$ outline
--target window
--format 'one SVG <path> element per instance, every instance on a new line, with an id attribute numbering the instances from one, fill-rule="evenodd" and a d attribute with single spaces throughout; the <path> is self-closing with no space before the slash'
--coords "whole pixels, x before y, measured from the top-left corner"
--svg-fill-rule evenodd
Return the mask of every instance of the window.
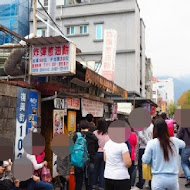
<path id="1" fill-rule="evenodd" d="M 97 24 L 96 27 L 96 39 L 98 40 L 102 40 L 103 38 L 103 30 L 102 32 L 103 25 L 101 24 Z"/>
<path id="2" fill-rule="evenodd" d="M 45 29 L 37 29 L 37 36 L 40 37 L 45 37 L 46 33 Z"/>
<path id="3" fill-rule="evenodd" d="M 88 29 L 87 25 L 83 25 L 85 26 L 80 26 L 80 34 L 87 34 L 88 33 Z"/>
<path id="4" fill-rule="evenodd" d="M 75 33 L 75 27 L 73 26 L 69 26 L 71 27 L 67 27 L 67 35 L 74 35 Z"/>
<path id="5" fill-rule="evenodd" d="M 44 0 L 44 7 L 47 7 L 48 5 L 48 0 Z"/>

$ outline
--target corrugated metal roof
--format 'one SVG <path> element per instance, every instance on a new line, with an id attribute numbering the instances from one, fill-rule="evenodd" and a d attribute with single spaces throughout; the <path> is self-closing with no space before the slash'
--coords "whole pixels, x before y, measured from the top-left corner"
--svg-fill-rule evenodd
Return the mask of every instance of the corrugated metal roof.
<path id="1" fill-rule="evenodd" d="M 139 97 L 134 97 L 136 98 L 129 97 L 126 99 L 125 99 L 121 97 L 108 97 L 115 102 L 128 102 L 133 103 L 135 101 L 136 104 L 140 104 L 147 103 L 153 106 L 158 107 L 158 106 L 155 102 L 150 99 Z"/>
<path id="2" fill-rule="evenodd" d="M 29 39 L 25 40 L 31 45 L 43 45 L 54 44 L 65 43 L 69 42 L 69 41 L 61 36 L 55 36 L 53 37 L 36 37 Z"/>
<path id="3" fill-rule="evenodd" d="M 61 44 L 70 42 L 74 43 L 72 41 L 68 39 L 61 36 L 53 36 L 49 37 L 35 37 L 30 39 L 26 39 L 26 42 L 30 45 L 42 45 L 57 44 Z M 81 50 L 77 48 L 76 54 L 77 53 L 81 53 Z"/>
<path id="4" fill-rule="evenodd" d="M 121 96 L 125 99 L 127 99 L 128 95 L 128 91 L 115 84 L 115 83 L 105 78 L 94 71 L 90 70 L 92 69 L 86 68 L 85 81 L 86 82 L 90 83 L 102 89 L 107 90 L 114 94 L 114 93 Z"/>

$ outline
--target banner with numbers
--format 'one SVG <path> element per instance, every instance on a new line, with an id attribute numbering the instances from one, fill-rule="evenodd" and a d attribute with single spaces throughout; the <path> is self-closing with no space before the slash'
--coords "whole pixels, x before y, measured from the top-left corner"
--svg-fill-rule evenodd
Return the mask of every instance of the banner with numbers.
<path id="1" fill-rule="evenodd" d="M 21 158 L 23 154 L 24 151 L 23 146 L 23 140 L 27 133 L 31 131 L 32 127 L 38 128 L 37 127 L 38 99 L 38 94 L 36 91 L 32 91 L 28 89 L 19 87 L 17 91 L 17 98 L 16 117 L 16 125 L 15 144 L 15 158 Z M 34 124 L 35 122 L 35 126 Z"/>

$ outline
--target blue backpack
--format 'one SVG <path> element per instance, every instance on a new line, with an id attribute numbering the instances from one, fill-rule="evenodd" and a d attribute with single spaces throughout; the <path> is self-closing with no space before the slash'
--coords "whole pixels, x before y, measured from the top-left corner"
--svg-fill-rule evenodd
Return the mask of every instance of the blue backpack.
<path id="1" fill-rule="evenodd" d="M 71 154 L 71 165 L 73 166 L 82 168 L 88 160 L 88 156 L 87 145 L 86 139 L 82 136 L 80 132 L 77 132 L 77 138 L 73 148 L 73 150 Z"/>

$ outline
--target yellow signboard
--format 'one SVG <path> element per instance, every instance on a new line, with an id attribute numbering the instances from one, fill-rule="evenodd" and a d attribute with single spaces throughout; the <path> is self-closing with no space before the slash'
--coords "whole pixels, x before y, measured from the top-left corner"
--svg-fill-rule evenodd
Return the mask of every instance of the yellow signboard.
<path id="1" fill-rule="evenodd" d="M 74 133 L 72 132 L 76 131 L 76 112 L 74 111 L 68 111 L 68 123 L 67 121 L 68 126 L 67 124 L 68 129 L 68 133 Z"/>

